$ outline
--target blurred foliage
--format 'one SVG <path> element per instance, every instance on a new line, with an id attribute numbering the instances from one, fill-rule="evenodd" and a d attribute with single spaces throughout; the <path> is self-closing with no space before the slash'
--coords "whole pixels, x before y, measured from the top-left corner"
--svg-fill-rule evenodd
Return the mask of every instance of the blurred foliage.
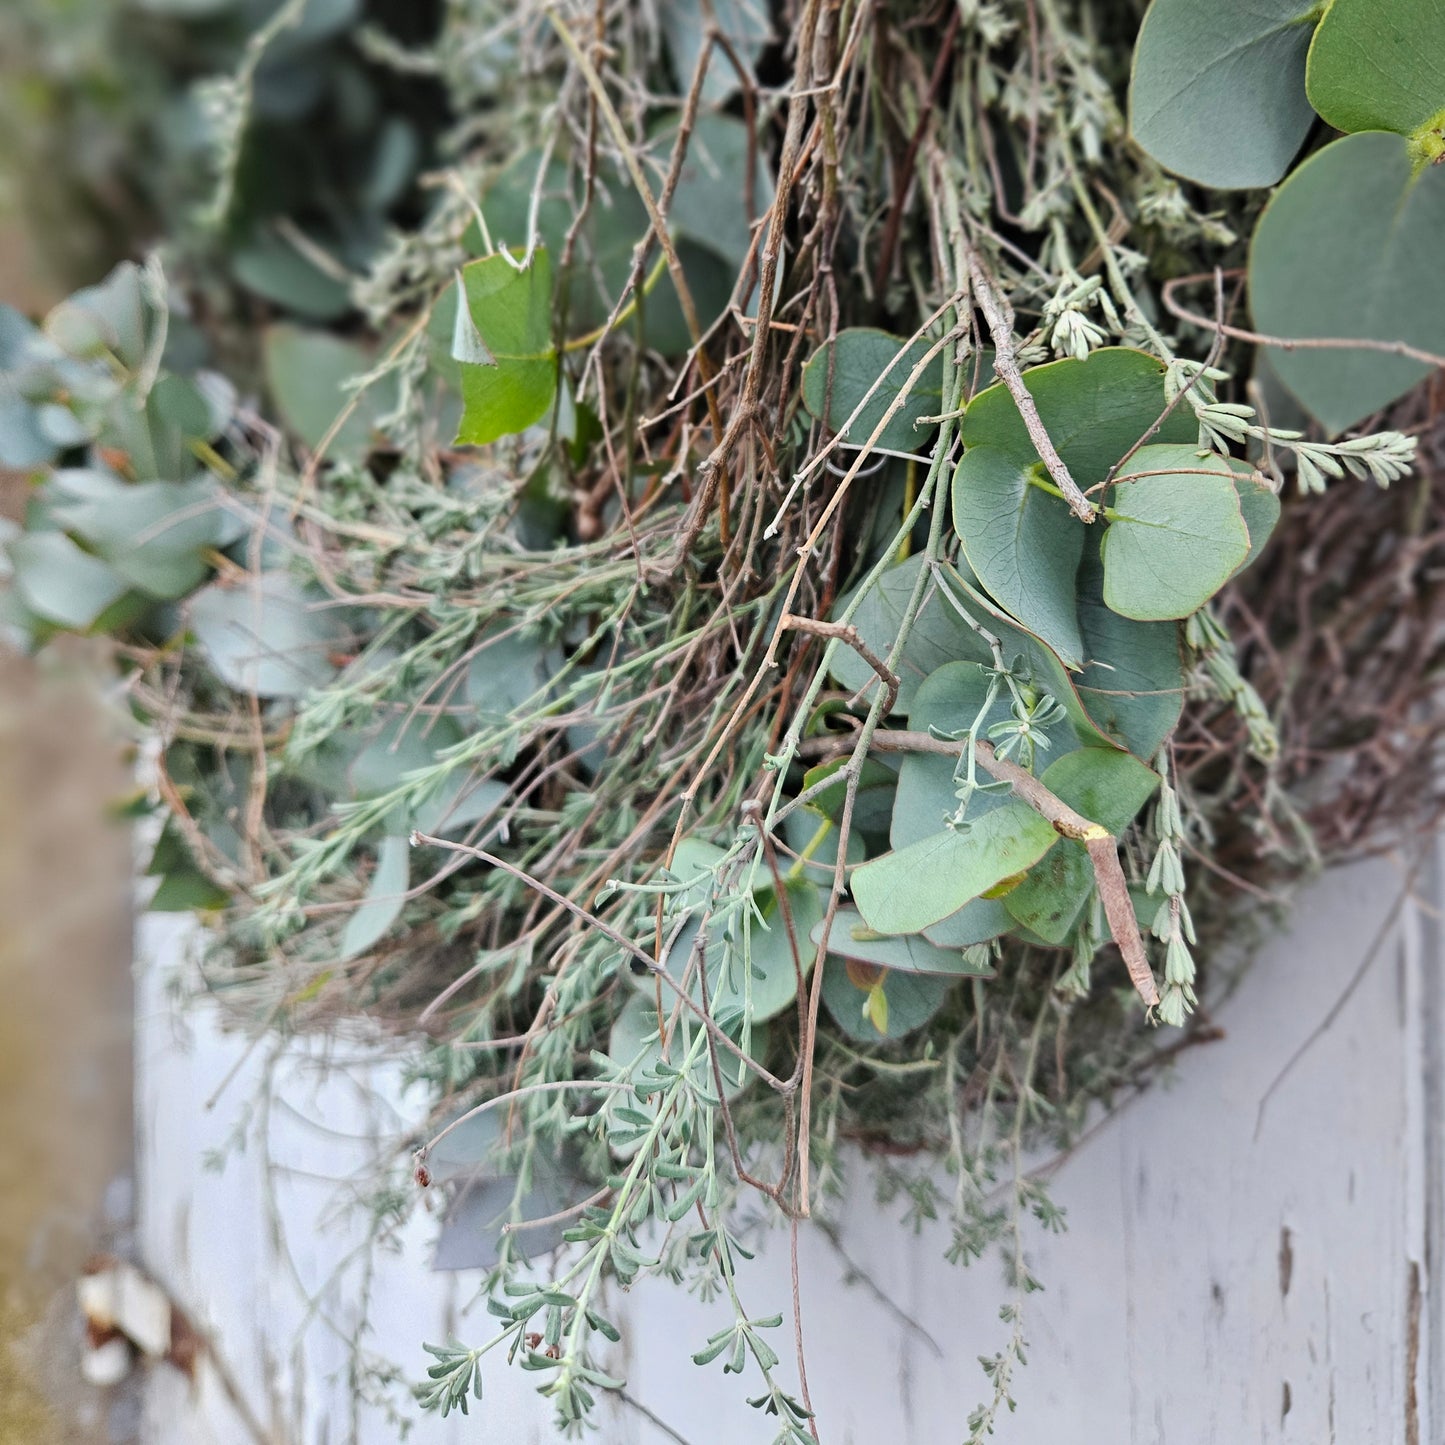
<path id="1" fill-rule="evenodd" d="M 230 278 L 244 296 L 311 318 L 334 320 L 349 310 L 345 278 L 364 272 L 392 225 L 405 225 L 419 216 L 415 177 L 438 157 L 438 135 L 449 119 L 444 97 L 435 82 L 377 57 L 430 41 L 440 21 L 442 0 L 305 0 L 298 24 L 281 26 L 256 67 L 233 193 L 218 226 L 202 228 L 202 208 L 215 188 L 217 118 L 207 106 L 206 82 L 238 70 L 250 38 L 278 12 L 281 0 L 9 0 L 0 12 L 0 171 L 10 206 L 38 238 L 53 281 L 67 288 L 91 279 L 159 240 L 197 266 L 201 279 Z M 223 292 L 211 303 L 230 311 Z"/>

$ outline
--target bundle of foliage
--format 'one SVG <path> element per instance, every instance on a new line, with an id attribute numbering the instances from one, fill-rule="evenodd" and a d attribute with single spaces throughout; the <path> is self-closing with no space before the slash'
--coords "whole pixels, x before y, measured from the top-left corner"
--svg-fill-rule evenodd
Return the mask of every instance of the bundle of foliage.
<path id="1" fill-rule="evenodd" d="M 33 644 L 62 629 L 112 632 L 136 714 L 162 736 L 158 906 L 205 908 L 219 923 L 209 972 L 262 1019 L 295 1027 L 361 1013 L 424 1036 L 437 1125 L 378 1199 L 378 1225 L 483 1171 L 496 1212 L 488 1286 L 492 1338 L 438 1345 L 424 1404 L 463 1409 L 501 1355 L 536 1372 L 564 1422 L 584 1421 L 611 1379 L 601 1285 L 661 1274 L 731 1300 L 736 1319 L 693 1357 L 754 1378 L 779 1440 L 807 1441 L 812 1406 L 739 1291 L 741 1201 L 761 1195 L 779 1217 L 827 1210 L 858 1143 L 914 1216 L 949 1219 L 956 1262 L 1000 1251 L 1010 1294 L 971 1438 L 1010 1400 L 1032 1288 L 1020 1222 L 1059 1216 L 1021 1159 L 1188 1042 L 1203 963 L 1322 856 L 1389 841 L 1437 813 L 1430 697 L 1439 651 L 1441 508 L 1429 486 L 1445 449 L 1437 380 L 1445 329 L 1430 268 L 1445 188 L 1436 145 L 1445 81 L 1427 4 L 1346 0 L 1250 30 L 1260 6 L 1158 0 L 1149 14 L 1091 0 L 850 3 L 693 0 L 652 8 L 464 0 L 432 47 L 391 58 L 444 80 L 458 119 L 432 209 L 382 250 L 352 292 L 374 340 L 270 326 L 259 408 L 197 362 L 161 266 L 124 267 L 35 326 L 10 313 L 0 329 L 0 442 L 36 479 L 25 529 L 8 543 L 7 623 Z M 1308 137 L 1315 148 L 1274 194 L 1197 188 L 1273 184 Z M 1301 96 L 1276 79 L 1281 46 L 1304 72 Z M 1234 325 L 1244 265 L 1254 330 Z"/>

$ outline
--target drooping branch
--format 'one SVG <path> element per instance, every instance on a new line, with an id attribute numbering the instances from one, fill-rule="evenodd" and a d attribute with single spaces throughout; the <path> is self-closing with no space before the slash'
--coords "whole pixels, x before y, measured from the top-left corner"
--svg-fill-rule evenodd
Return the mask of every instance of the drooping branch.
<path id="1" fill-rule="evenodd" d="M 1112 938 L 1120 950 L 1133 985 L 1145 1005 L 1152 1008 L 1160 1002 L 1157 986 L 1145 951 L 1135 911 L 1117 851 L 1117 839 L 1108 830 L 1073 809 L 1024 768 L 997 756 L 993 745 L 984 739 L 974 742 L 974 757 L 991 776 L 1010 784 L 1016 796 L 1047 820 L 1061 836 L 1083 844 L 1091 861 Z M 957 757 L 963 753 L 965 742 L 936 738 L 931 733 L 901 730 L 876 732 L 870 746 L 877 751 L 928 753 Z M 818 739 L 826 747 L 833 746 L 830 739 Z"/>

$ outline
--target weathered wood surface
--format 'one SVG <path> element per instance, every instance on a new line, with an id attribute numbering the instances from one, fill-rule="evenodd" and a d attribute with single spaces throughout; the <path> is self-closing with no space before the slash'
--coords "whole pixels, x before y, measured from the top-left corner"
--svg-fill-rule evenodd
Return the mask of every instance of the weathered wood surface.
<path id="1" fill-rule="evenodd" d="M 1217 1016 L 1228 1037 L 1184 1056 L 1174 1076 L 1104 1123 L 1054 1175 L 1053 1196 L 1068 1211 L 1068 1233 L 1032 1240 L 1030 1258 L 1047 1291 L 1030 1302 L 1030 1366 L 1018 1377 L 1018 1411 L 998 1424 L 999 1445 L 1329 1445 L 1428 1445 L 1445 1437 L 1440 1401 L 1442 1332 L 1428 1267 L 1441 1257 L 1441 951 L 1431 910 L 1402 904 L 1402 868 L 1381 861 L 1332 874 L 1305 897 L 1290 933 L 1276 940 Z M 360 1321 L 355 1263 L 309 1321 L 304 1301 L 358 1242 L 362 1220 L 339 1207 L 372 1146 L 422 1102 L 400 1094 L 398 1062 L 338 1041 L 320 1051 L 354 1063 L 328 1073 L 296 1048 L 275 1075 L 266 1121 L 256 1103 L 267 1049 L 252 1053 L 212 1111 L 204 1105 L 245 1049 L 201 1010 L 176 1015 L 159 978 L 184 945 L 184 928 L 154 918 L 145 922 L 140 1045 L 141 1226 L 150 1264 L 214 1333 L 243 1393 L 277 1445 L 394 1441 L 395 1426 L 351 1398 L 343 1340 Z M 943 1231 L 905 1234 L 861 1179 L 838 1242 L 874 1285 L 851 1283 L 837 1246 L 805 1227 L 799 1250 L 810 1384 L 824 1445 L 963 1439 L 965 1415 L 985 1392 L 977 1358 L 1001 1345 L 1002 1278 L 991 1263 L 960 1272 L 942 1261 Z M 769 1423 L 744 1406 L 738 1380 L 685 1359 L 728 1315 L 655 1283 L 612 1305 L 628 1336 L 616 1364 L 634 1398 L 671 1428 L 664 1432 L 633 1407 L 614 1406 L 601 1430 L 609 1445 L 769 1441 Z M 430 1221 L 420 1216 L 373 1273 L 370 1348 L 420 1376 L 420 1339 L 484 1338 L 489 1326 L 467 1276 L 428 1272 Z M 557 1440 L 531 1377 L 496 1361 L 486 1375 L 487 1399 L 467 1420 L 419 1422 L 414 1442 Z M 151 1397 L 154 1444 L 252 1441 L 213 1378 L 193 1398 L 160 1375 Z M 750 1313 L 790 1312 L 786 1235 L 775 1232 L 742 1281 Z M 223 1144 L 248 1114 L 251 1144 L 219 1173 L 202 1172 L 202 1157 Z M 1420 891 L 1439 897 L 1436 877 L 1421 877 Z"/>

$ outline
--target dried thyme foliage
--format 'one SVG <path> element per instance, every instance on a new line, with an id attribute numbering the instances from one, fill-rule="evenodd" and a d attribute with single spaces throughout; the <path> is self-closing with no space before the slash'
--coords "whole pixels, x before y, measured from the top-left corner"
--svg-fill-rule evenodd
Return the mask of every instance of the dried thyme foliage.
<path id="1" fill-rule="evenodd" d="M 222 573 L 243 596 L 260 571 L 304 579 L 328 596 L 330 681 L 280 708 L 223 688 L 180 649 L 133 646 L 135 699 L 168 729 L 161 790 L 203 869 L 233 894 L 223 977 L 267 1013 L 297 1026 L 358 1011 L 425 1034 L 438 1131 L 416 1142 L 418 1182 L 461 1113 L 494 1121 L 520 1221 L 538 1161 L 564 1153 L 594 1186 L 562 1220 L 570 1247 L 552 1264 L 521 1259 L 526 1233 L 505 1234 L 487 1289 L 495 1333 L 470 1345 L 436 1345 L 426 1405 L 466 1409 L 496 1358 L 534 1369 L 564 1423 L 583 1422 L 611 1378 L 602 1285 L 661 1274 L 731 1303 L 735 1320 L 693 1358 L 741 1374 L 780 1442 L 810 1440 L 812 1403 L 781 1318 L 757 1318 L 737 1278 L 743 1200 L 763 1195 L 781 1215 L 828 1208 L 849 1142 L 871 1150 L 906 1215 L 948 1219 L 957 1262 L 1000 1251 L 1009 1295 L 970 1438 L 987 1435 L 1025 1353 L 1026 1221 L 1059 1218 L 1022 1162 L 1025 1147 L 1074 1137 L 1090 1103 L 1135 1084 L 1161 1051 L 1106 944 L 1111 922 L 1093 897 L 1066 946 L 969 943 L 969 979 L 944 985 L 916 1023 L 865 959 L 843 971 L 870 1036 L 828 1004 L 812 931 L 835 920 L 851 835 L 865 835 L 870 752 L 915 623 L 946 594 L 957 547 L 945 523 L 962 406 L 998 371 L 1125 344 L 1170 364 L 1175 404 L 1210 446 L 1290 442 L 1239 411 L 1211 338 L 1169 332 L 1159 280 L 1236 263 L 1250 202 L 1207 213 L 1124 141 L 1118 101 L 1138 8 L 1112 4 L 798 4 L 750 29 L 748 4 L 651 6 L 461 2 L 435 50 L 404 52 L 372 36 L 373 60 L 444 78 L 460 118 L 426 224 L 395 238 L 357 294 L 384 346 L 354 396 L 369 442 L 321 441 L 305 469 L 291 469 L 261 423 L 230 439 L 255 526 L 247 557 Z M 1187 722 L 1156 760 L 1172 785 L 1123 836 L 1123 863 L 1165 987 L 1161 1015 L 1182 1022 L 1196 990 L 1191 939 L 1217 937 L 1239 898 L 1193 856 L 1229 846 L 1242 800 L 1292 876 L 1310 859 L 1286 793 L 1314 775 L 1313 754 L 1379 745 L 1297 728 L 1290 708 L 1321 707 L 1250 619 L 1298 570 L 1286 565 L 1226 596 L 1195 630 Z M 545 424 L 478 452 L 453 450 L 452 339 L 456 275 L 469 259 L 514 246 L 521 267 L 561 207 L 551 264 L 605 286 L 563 285 L 552 328 L 569 401 Z M 683 233 L 734 224 L 683 171 L 719 101 L 747 135 L 739 193 L 766 196 L 720 300 Z M 859 419 L 803 407 L 805 361 L 860 325 L 895 333 L 900 357 L 864 447 L 832 444 Z M 783 946 L 798 970 L 788 997 L 764 1019 L 745 968 L 739 1007 L 711 1016 L 723 993 L 679 989 L 664 962 L 710 967 L 698 916 L 755 961 Z M 920 559 L 891 636 L 854 694 L 835 677 L 863 592 L 901 557 Z M 992 633 L 988 697 L 1014 710 L 996 727 L 1045 757 L 1063 721 Z M 878 443 L 905 401 L 894 387 L 938 373 L 932 454 L 903 459 Z M 1340 521 L 1291 545 L 1368 577 L 1372 555 L 1350 524 L 1357 493 L 1333 489 Z M 1334 632 L 1384 625 L 1375 592 L 1327 602 Z M 1428 492 L 1404 518 L 1416 569 L 1436 544 Z M 607 222 L 642 197 L 643 227 L 609 252 Z M 793 883 L 833 879 L 826 917 L 806 914 Z M 646 231 L 681 195 L 703 215 Z M 1399 470 L 1409 445 L 1386 436 L 1375 462 Z M 1315 614 L 1304 612 L 1295 651 L 1313 659 Z M 1388 715 L 1406 729 L 1423 672 Z M 844 785 L 806 770 L 831 757 Z"/>

